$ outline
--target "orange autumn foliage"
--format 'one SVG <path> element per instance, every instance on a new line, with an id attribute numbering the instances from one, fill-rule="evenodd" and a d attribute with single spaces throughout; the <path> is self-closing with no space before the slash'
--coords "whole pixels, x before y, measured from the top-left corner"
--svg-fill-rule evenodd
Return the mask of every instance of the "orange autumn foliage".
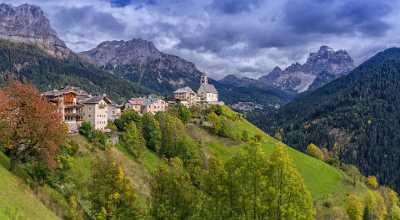
<path id="1" fill-rule="evenodd" d="M 41 97 L 39 91 L 32 85 L 28 84 L 24 84 L 18 81 L 9 81 L 6 86 L 0 89 L 0 142 L 5 148 L 10 157 L 10 169 L 14 170 L 19 162 L 30 159 L 40 160 L 44 162 L 51 168 L 57 167 L 54 159 L 58 146 L 64 142 L 66 134 L 66 130 L 60 115 L 57 111 L 56 106 L 49 103 L 45 99 Z"/>

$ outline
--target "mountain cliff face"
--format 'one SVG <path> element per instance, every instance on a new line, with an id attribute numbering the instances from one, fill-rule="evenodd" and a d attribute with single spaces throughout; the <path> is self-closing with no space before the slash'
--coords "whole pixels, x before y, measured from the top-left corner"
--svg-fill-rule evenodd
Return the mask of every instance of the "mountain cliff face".
<path id="1" fill-rule="evenodd" d="M 134 39 L 127 41 L 107 41 L 100 44 L 95 49 L 80 53 L 81 56 L 94 63 L 104 69 L 124 78 L 138 83 L 149 88 L 153 89 L 162 93 L 170 92 L 178 88 L 188 85 L 197 88 L 200 77 L 202 73 L 196 69 L 194 64 L 178 57 L 160 52 L 153 44 L 152 42 L 140 39 Z"/>
<path id="2" fill-rule="evenodd" d="M 184 86 L 188 86 L 196 90 L 199 88 L 200 77 L 203 73 L 197 69 L 194 64 L 179 57 L 161 52 L 156 48 L 152 42 L 140 39 L 134 39 L 127 41 L 107 41 L 100 44 L 95 49 L 80 53 L 80 56 L 93 63 L 99 67 L 123 78 L 139 84 L 165 95 L 171 95 L 173 91 Z M 256 103 L 264 105 L 269 104 L 286 103 L 291 97 L 278 91 L 269 90 L 258 88 L 246 88 L 239 84 L 233 84 L 229 85 L 221 82 L 210 79 L 210 83 L 214 84 L 219 92 L 220 98 L 228 104 L 232 104 L 241 101 L 252 101 Z"/>
<path id="3" fill-rule="evenodd" d="M 16 7 L 6 4 L 0 4 L 0 38 L 13 41 L 33 44 L 37 45 L 51 55 L 61 58 L 64 58 L 70 55 L 71 51 L 66 46 L 64 42 L 58 38 L 57 33 L 52 28 L 49 21 L 40 8 L 36 6 L 25 4 Z"/>
<path id="4" fill-rule="evenodd" d="M 399 95 L 400 91 L 400 48 L 391 48 L 376 55 L 352 71 L 347 75 L 316 90 L 300 96 L 280 109 L 276 114 L 263 112 L 252 119 L 257 125 L 272 134 L 278 131 L 282 134 L 285 142 L 304 151 L 309 143 L 314 143 L 329 150 L 344 162 L 357 165 L 365 175 L 376 175 L 382 183 L 392 186 L 400 191 L 400 172 L 398 168 L 400 164 L 400 138 L 398 134 L 400 127 L 400 99 Z"/>
<path id="5" fill-rule="evenodd" d="M 259 78 L 259 81 L 266 85 L 274 88 L 278 88 L 282 90 L 293 91 L 298 93 L 306 91 L 310 89 L 315 89 L 333 80 L 350 72 L 354 67 L 353 60 L 347 52 L 343 50 L 334 51 L 333 49 L 327 46 L 321 46 L 318 52 L 310 54 L 305 64 L 295 63 L 283 70 L 278 67 L 275 68 L 268 74 Z"/>

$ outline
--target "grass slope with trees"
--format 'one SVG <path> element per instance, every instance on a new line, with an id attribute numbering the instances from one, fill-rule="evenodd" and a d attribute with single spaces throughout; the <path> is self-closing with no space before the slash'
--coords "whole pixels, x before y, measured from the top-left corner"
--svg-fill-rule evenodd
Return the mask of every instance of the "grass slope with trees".
<path id="1" fill-rule="evenodd" d="M 1 151 L 5 153 L 5 161 L 14 160 L 12 167 L 10 163 L 1 163 L 6 168 L 12 169 L 8 174 L 29 186 L 38 200 L 36 205 L 45 206 L 61 219 L 257 219 L 363 219 L 399 219 L 398 195 L 388 188 L 380 186 L 375 177 L 364 178 L 353 166 L 340 165 L 332 166 L 325 162 L 325 157 L 319 159 L 306 155 L 283 144 L 278 140 L 269 136 L 243 118 L 241 114 L 234 112 L 225 106 L 188 109 L 181 105 L 172 106 L 168 112 L 140 116 L 134 112 L 127 111 L 117 120 L 108 126 L 112 131 L 109 135 L 93 130 L 89 123 L 84 123 L 79 134 L 65 136 L 49 135 L 48 131 L 64 134 L 64 128 L 52 125 L 61 119 L 52 116 L 46 120 L 40 117 L 40 109 L 53 109 L 38 99 L 25 97 L 39 97 L 38 92 L 29 85 L 13 82 L 0 90 Z M 15 203 L 14 215 L 30 214 L 23 205 L 31 199 L 28 195 L 25 202 Z M 12 116 L 28 106 L 39 107 L 37 111 L 25 112 L 27 120 Z M 312 156 L 321 155 L 315 145 L 309 149 Z M 12 186 L 2 189 L 9 195 Z M 46 214 L 44 210 L 41 214 L 45 220 Z M 0 200 L 0 207 L 5 204 Z"/>
<path id="2" fill-rule="evenodd" d="M 277 112 L 261 113 L 250 115 L 250 120 L 271 134 L 277 134 L 283 137 L 284 142 L 300 150 L 305 150 L 308 144 L 313 143 L 329 151 L 330 154 L 344 162 L 356 165 L 364 175 L 376 175 L 379 181 L 396 189 L 400 190 L 400 173 L 399 169 L 400 141 L 398 134 L 400 127 L 399 121 L 400 103 L 400 52 L 400 48 L 391 48 L 377 54 L 359 66 L 348 75 L 337 80 L 313 92 L 305 94 L 285 106 Z"/>

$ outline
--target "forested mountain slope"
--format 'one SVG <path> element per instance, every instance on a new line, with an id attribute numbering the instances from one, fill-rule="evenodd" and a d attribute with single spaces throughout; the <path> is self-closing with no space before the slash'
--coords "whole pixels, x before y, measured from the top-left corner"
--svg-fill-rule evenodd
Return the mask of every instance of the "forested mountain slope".
<path id="1" fill-rule="evenodd" d="M 301 150 L 305 150 L 307 144 L 314 143 L 330 151 L 344 162 L 354 164 L 366 175 L 377 175 L 381 182 L 392 186 L 400 190 L 400 172 L 398 168 L 400 164 L 400 139 L 398 134 L 400 127 L 400 96 L 400 48 L 391 48 L 379 53 L 359 66 L 348 75 L 337 80 L 313 92 L 305 94 L 285 106 L 276 113 L 259 113 L 250 117 L 253 122 L 270 133 L 283 136 L 284 142 Z"/>
<path id="2" fill-rule="evenodd" d="M 60 59 L 49 55 L 42 50 L 35 46 L 21 43 L 15 43 L 4 40 L 0 40 L 0 72 L 4 79 L 5 74 L 9 74 L 17 78 L 32 82 L 41 90 L 45 90 L 58 89 L 68 85 L 77 86 L 94 94 L 101 94 L 105 93 L 111 96 L 117 101 L 126 100 L 133 96 L 149 93 L 151 91 L 131 82 L 122 79 L 109 73 L 99 69 L 93 65 L 81 60 L 78 56 L 71 54 L 68 58 Z"/>

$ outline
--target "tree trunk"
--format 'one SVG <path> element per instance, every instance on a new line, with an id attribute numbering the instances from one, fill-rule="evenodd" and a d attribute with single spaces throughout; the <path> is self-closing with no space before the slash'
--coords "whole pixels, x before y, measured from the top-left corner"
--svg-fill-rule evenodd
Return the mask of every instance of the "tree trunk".
<path id="1" fill-rule="evenodd" d="M 18 158 L 16 153 L 15 152 L 11 152 L 10 159 L 10 165 L 9 169 L 12 173 L 13 172 L 16 170 L 17 166 Z"/>

